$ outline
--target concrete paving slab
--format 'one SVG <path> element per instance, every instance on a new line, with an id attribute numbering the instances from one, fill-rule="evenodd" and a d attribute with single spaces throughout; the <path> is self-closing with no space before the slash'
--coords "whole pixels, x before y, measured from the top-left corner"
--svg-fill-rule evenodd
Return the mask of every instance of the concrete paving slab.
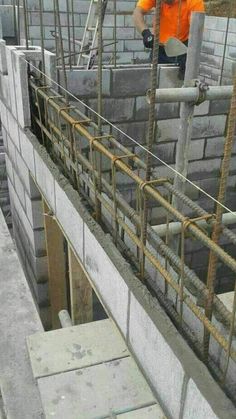
<path id="1" fill-rule="evenodd" d="M 121 336 L 110 319 L 105 320 L 99 321 L 52 331 L 45 333 L 38 333 L 28 337 L 27 341 L 33 372 L 36 378 L 73 370 L 86 367 L 108 361 L 129 356 L 129 352 Z"/>
<path id="2" fill-rule="evenodd" d="M 117 416 L 117 419 L 166 419 L 166 417 L 158 404 L 152 406 L 150 406 L 140 409 L 130 412 L 122 414 Z"/>
<path id="3" fill-rule="evenodd" d="M 38 379 L 38 383 L 46 417 L 49 418 L 54 417 L 58 419 L 92 419 L 103 418 L 115 415 L 151 405 L 156 404 L 156 401 L 146 382 L 132 358 L 129 357 L 78 370 Z"/>

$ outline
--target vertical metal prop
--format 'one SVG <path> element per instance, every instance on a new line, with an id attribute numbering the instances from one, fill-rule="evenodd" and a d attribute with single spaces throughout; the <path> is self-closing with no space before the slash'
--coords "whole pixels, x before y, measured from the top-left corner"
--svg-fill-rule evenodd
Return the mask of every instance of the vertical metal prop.
<path id="1" fill-rule="evenodd" d="M 231 158 L 236 124 L 236 73 L 234 76 L 233 89 L 233 93 L 229 115 L 228 120 L 227 134 L 225 142 L 224 151 L 224 155 L 221 167 L 221 174 L 218 197 L 218 201 L 224 205 L 225 200 L 226 190 Z M 207 318 L 211 320 L 213 307 L 212 309 L 214 295 L 214 284 L 216 276 L 217 268 L 217 263 L 218 257 L 210 250 L 208 269 L 207 282 L 208 292 L 208 296 L 205 307 L 205 313 Z M 214 243 L 218 244 L 221 233 L 221 224 L 223 211 L 223 207 L 219 204 L 217 204 L 216 211 L 216 216 L 212 234 L 212 239 Z M 208 330 L 205 327 L 204 332 L 204 358 L 207 362 L 209 351 L 210 335 Z"/>
<path id="2" fill-rule="evenodd" d="M 148 130 L 147 147 L 148 151 L 152 151 L 153 142 L 154 136 L 155 114 L 155 95 L 157 84 L 157 72 L 158 64 L 159 44 L 160 22 L 160 18 L 161 2 L 157 0 L 155 11 L 154 39 L 153 56 L 152 64 L 151 85 L 151 90 L 149 111 Z M 147 198 L 144 192 L 143 213 L 143 225 L 141 229 L 143 241 L 143 245 L 146 245 L 147 231 L 148 212 L 147 203 Z M 146 169 L 145 180 L 149 182 L 151 175 L 151 155 L 147 151 L 146 158 Z M 141 252 L 140 266 L 141 276 L 143 278 L 145 267 L 145 257 L 144 252 Z"/>
<path id="3" fill-rule="evenodd" d="M 205 17 L 204 13 L 192 13 L 189 42 L 189 43 L 184 84 L 186 86 L 194 79 L 198 78 L 199 71 L 201 47 L 203 35 L 204 21 Z M 180 112 L 180 129 L 177 143 L 176 158 L 176 165 L 175 167 L 176 171 L 187 177 L 188 161 L 189 148 L 192 135 L 192 126 L 194 110 L 194 105 L 186 102 L 181 103 Z M 174 180 L 174 187 L 184 193 L 185 185 L 182 179 L 177 174 Z M 173 205 L 181 211 L 183 204 L 177 199 L 173 198 Z"/>

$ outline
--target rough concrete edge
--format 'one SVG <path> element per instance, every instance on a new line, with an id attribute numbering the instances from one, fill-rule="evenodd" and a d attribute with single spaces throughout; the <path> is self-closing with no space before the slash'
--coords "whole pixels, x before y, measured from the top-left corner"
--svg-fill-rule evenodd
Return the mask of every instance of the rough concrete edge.
<path id="1" fill-rule="evenodd" d="M 47 166 L 49 170 L 53 171 L 54 178 L 63 189 L 66 194 L 73 205 L 96 238 L 116 268 L 121 274 L 124 280 L 135 297 L 147 313 L 175 354 L 181 363 L 185 372 L 192 378 L 201 393 L 206 399 L 214 412 L 222 419 L 231 419 L 235 418 L 236 412 L 234 405 L 219 386 L 213 378 L 207 368 L 197 357 L 184 339 L 177 330 L 165 312 L 160 305 L 157 299 L 153 297 L 143 284 L 134 275 L 129 264 L 121 255 L 115 246 L 109 234 L 105 234 L 101 228 L 92 217 L 82 203 L 78 193 L 61 173 L 49 156 L 44 147 L 40 145 L 36 137 L 28 128 L 25 132 L 36 150 L 39 154 Z"/>

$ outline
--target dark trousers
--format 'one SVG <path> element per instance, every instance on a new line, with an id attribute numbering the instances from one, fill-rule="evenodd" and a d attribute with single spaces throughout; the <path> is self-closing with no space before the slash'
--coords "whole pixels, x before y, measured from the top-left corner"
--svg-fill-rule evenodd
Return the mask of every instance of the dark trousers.
<path id="1" fill-rule="evenodd" d="M 180 70 L 184 75 L 186 64 L 187 54 L 184 54 L 177 57 L 169 57 L 166 55 L 165 50 L 163 46 L 159 46 L 158 63 L 161 64 L 174 64 L 179 65 L 180 69 Z M 152 52 L 151 50 L 150 57 L 150 61 L 152 61 L 153 50 Z M 188 40 L 183 43 L 187 46 L 188 44 Z"/>

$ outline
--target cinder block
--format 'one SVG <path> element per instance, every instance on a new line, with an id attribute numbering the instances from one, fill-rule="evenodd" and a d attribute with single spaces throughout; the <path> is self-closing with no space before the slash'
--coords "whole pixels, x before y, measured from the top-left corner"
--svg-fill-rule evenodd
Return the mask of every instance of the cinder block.
<path id="1" fill-rule="evenodd" d="M 175 417 L 179 416 L 182 385 L 184 377 L 184 369 L 163 335 L 162 335 L 145 310 L 135 297 L 131 293 L 129 327 L 129 341 L 131 348 L 139 362 L 145 370 L 150 382 L 164 404 L 168 409 L 169 415 Z M 169 370 L 168 382 L 165 377 Z M 163 315 L 160 311 L 159 316 Z"/>
<path id="2" fill-rule="evenodd" d="M 195 106 L 194 111 L 194 116 L 196 116 L 207 115 L 209 111 L 210 102 L 208 101 L 204 101 L 204 102 L 199 105 L 200 106 Z"/>
<path id="3" fill-rule="evenodd" d="M 167 104 L 163 103 L 161 104 L 155 104 L 155 117 L 158 121 L 164 119 L 173 119 L 178 118 L 179 114 L 179 103 L 169 103 Z M 149 112 L 149 105 L 147 102 L 146 97 L 141 96 L 136 98 L 136 106 L 135 119 L 138 120 L 148 120 Z"/>
<path id="4" fill-rule="evenodd" d="M 190 143 L 189 156 L 189 160 L 199 160 L 203 158 L 204 152 L 205 140 L 203 139 L 199 139 L 201 140 L 192 140 Z"/>
<path id="5" fill-rule="evenodd" d="M 55 185 L 56 204 L 56 208 L 55 213 L 58 220 L 70 242 L 73 244 L 73 247 L 80 258 L 83 259 L 83 221 L 79 215 L 79 214 L 74 206 L 67 196 L 65 192 L 61 186 L 56 182 Z"/>
<path id="6" fill-rule="evenodd" d="M 17 172 L 21 180 L 24 185 L 29 196 L 33 199 L 39 198 L 40 197 L 40 193 L 33 180 L 31 176 L 28 168 L 23 159 L 21 155 L 16 151 L 16 164 Z"/>
<path id="7" fill-rule="evenodd" d="M 114 122 L 133 121 L 134 117 L 134 111 L 135 99 L 133 98 L 121 98 L 117 99 L 113 98 L 105 98 L 103 101 L 103 116 L 110 121 Z M 90 99 L 89 104 L 93 110 L 97 111 L 97 100 L 91 100 Z"/>
<path id="8" fill-rule="evenodd" d="M 55 181 L 53 175 L 48 168 L 44 162 L 39 154 L 35 151 L 34 156 L 35 154 L 35 160 L 36 178 L 36 182 L 38 186 L 42 192 L 49 205 L 53 212 L 55 212 Z"/>
<path id="9" fill-rule="evenodd" d="M 218 176 L 219 174 L 221 163 L 221 159 L 219 158 L 213 158 L 215 159 L 208 160 L 204 160 L 194 161 L 189 163 L 188 174 L 189 179 L 192 180 L 196 180 L 210 178 L 214 175 L 214 176 Z"/>
<path id="10" fill-rule="evenodd" d="M 186 397 L 185 403 L 184 414 L 183 418 L 186 419 L 191 419 L 197 415 L 198 418 L 202 418 L 205 417 L 209 419 L 217 419 L 216 415 L 213 411 L 211 407 L 205 398 L 204 399 L 198 388 L 192 379 L 188 381 Z"/>
<path id="11" fill-rule="evenodd" d="M 89 72 L 86 70 L 72 70 L 74 71 L 67 70 L 67 80 L 68 90 L 75 95 L 81 97 L 97 97 L 97 70 L 90 70 Z M 103 96 L 110 96 L 110 70 L 103 70 L 102 86 Z M 61 79 L 63 80 L 63 76 Z"/>
<path id="12" fill-rule="evenodd" d="M 210 16 L 206 16 L 204 26 L 206 29 L 210 29 L 214 31 L 226 31 L 227 27 L 227 18 L 222 17 Z"/>
<path id="13" fill-rule="evenodd" d="M 225 138 L 223 137 L 216 137 L 212 138 L 208 138 L 206 141 L 205 157 L 214 157 L 223 156 L 224 145 L 225 143 Z M 236 147 L 233 148 L 236 149 Z"/>
<path id="14" fill-rule="evenodd" d="M 175 66 L 171 65 L 163 65 L 161 64 L 157 67 L 159 67 L 159 76 L 158 87 L 161 88 L 181 87 L 183 83 L 178 77 L 179 68 Z"/>
<path id="15" fill-rule="evenodd" d="M 129 291 L 127 285 L 121 275 L 107 255 L 101 244 L 90 229 L 85 224 L 84 238 L 85 236 L 85 243 L 84 256 L 85 254 L 84 264 L 85 268 L 94 284 L 98 292 L 112 316 L 118 325 L 123 335 L 126 336 L 127 332 L 127 323 Z M 111 277 L 112 279 L 112 288 L 111 285 Z M 106 246 L 110 246 L 108 242 Z"/>
<path id="16" fill-rule="evenodd" d="M 138 68 L 134 68 L 118 69 L 112 69 L 112 97 L 126 97 L 141 96 L 145 96 L 146 92 L 149 87 L 150 81 L 150 68 Z"/>
<path id="17" fill-rule="evenodd" d="M 10 111 L 7 112 L 8 123 L 8 127 L 9 131 L 8 132 L 11 139 L 15 146 L 18 150 L 20 153 L 20 145 L 19 134 L 19 130 L 17 122 L 13 115 L 12 115 Z"/>
<path id="18" fill-rule="evenodd" d="M 19 128 L 19 137 L 20 143 L 21 155 L 25 163 L 29 169 L 32 175 L 35 176 L 35 170 L 34 155 L 33 146 L 31 142 L 29 140 L 27 136 L 27 131 L 21 130 L 23 129 Z"/>
<path id="19" fill-rule="evenodd" d="M 12 184 L 13 185 L 14 185 L 14 181 L 13 168 L 11 161 L 8 157 L 9 156 L 5 155 L 6 167 L 7 171 L 7 175 L 10 180 Z"/>
<path id="20" fill-rule="evenodd" d="M 8 156 L 14 166 L 16 163 L 16 148 L 9 136 L 7 136 L 8 149 L 7 150 Z"/>
<path id="21" fill-rule="evenodd" d="M 219 101 L 211 101 L 210 104 L 210 113 L 211 115 L 226 114 L 229 112 L 230 106 L 230 100 L 221 100 Z"/>
<path id="22" fill-rule="evenodd" d="M 14 186 L 15 192 L 16 192 L 19 199 L 23 208 L 25 209 L 25 191 L 24 186 L 21 181 L 16 171 L 13 168 L 14 182 Z"/>
<path id="23" fill-rule="evenodd" d="M 229 23 L 229 32 L 233 32 L 236 33 L 236 19 L 234 18 L 230 18 Z"/>
<path id="24" fill-rule="evenodd" d="M 169 120 L 163 120 L 158 122 L 158 126 L 156 138 L 156 142 L 161 141 L 177 141 L 178 137 L 179 131 L 180 122 L 179 119 L 171 119 L 171 124 Z"/>
<path id="25" fill-rule="evenodd" d="M 124 51 L 133 51 L 131 52 L 138 51 L 144 51 L 144 47 L 142 41 L 140 40 L 125 40 L 124 43 Z"/>
<path id="26" fill-rule="evenodd" d="M 9 98 L 11 111 L 13 115 L 17 118 L 17 101 L 15 88 L 14 69 L 12 61 L 12 53 L 15 48 L 14 46 L 6 46 L 6 57 L 8 76 L 10 97 Z"/>
<path id="27" fill-rule="evenodd" d="M 14 37 L 15 35 L 15 28 L 14 15 L 13 6 L 8 4 L 9 5 L 1 5 L 0 8 L 0 16 L 2 27 L 2 33 L 3 37 Z"/>
<path id="28" fill-rule="evenodd" d="M 42 201 L 40 200 L 31 200 L 27 193 L 25 195 L 25 203 L 26 213 L 32 227 L 33 228 L 44 228 L 43 215 Z"/>
<path id="29" fill-rule="evenodd" d="M 0 41 L 0 71 L 3 75 L 7 75 L 7 69 L 6 52 L 6 41 L 2 39 Z"/>
<path id="30" fill-rule="evenodd" d="M 224 115 L 218 115 L 216 116 L 207 116 L 195 117 L 193 121 L 193 131 L 192 138 L 199 138 L 212 137 L 216 136 L 218 137 L 224 135 L 225 128 L 226 124 L 226 116 Z"/>

